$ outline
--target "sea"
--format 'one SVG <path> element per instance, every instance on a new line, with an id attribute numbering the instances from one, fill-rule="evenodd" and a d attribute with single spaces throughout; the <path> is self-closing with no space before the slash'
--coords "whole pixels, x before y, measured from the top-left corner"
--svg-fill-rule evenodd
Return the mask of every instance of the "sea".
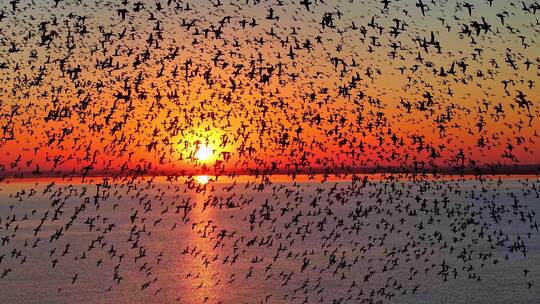
<path id="1" fill-rule="evenodd" d="M 536 176 L 443 177 L 418 179 L 409 177 L 363 176 L 333 178 L 249 177 L 222 179 L 211 176 L 193 176 L 178 178 L 154 177 L 121 178 L 101 177 L 68 180 L 51 178 L 13 179 L 0 184 L 0 303 L 454 303 L 540 303 L 540 233 L 535 225 L 540 215 L 540 179 Z"/>

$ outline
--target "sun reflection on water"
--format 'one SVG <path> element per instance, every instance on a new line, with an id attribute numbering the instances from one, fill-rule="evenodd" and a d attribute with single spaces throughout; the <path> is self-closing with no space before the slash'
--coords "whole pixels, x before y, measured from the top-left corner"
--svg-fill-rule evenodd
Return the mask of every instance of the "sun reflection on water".
<path id="1" fill-rule="evenodd" d="M 204 185 L 208 184 L 208 183 L 212 180 L 210 176 L 206 175 L 199 175 L 195 177 L 195 179 L 199 184 Z"/>
<path id="2" fill-rule="evenodd" d="M 219 299 L 222 292 L 223 284 L 222 275 L 215 262 L 219 256 L 214 245 L 215 237 L 214 232 L 215 226 L 213 208 L 207 208 L 204 203 L 208 198 L 207 192 L 198 192 L 193 195 L 194 203 L 194 207 L 192 211 L 192 232 L 188 242 L 194 253 L 190 259 L 191 278 L 190 279 L 195 298 L 203 302 L 207 300 L 215 301 Z M 195 176 L 195 181 L 202 185 L 208 184 L 213 179 L 209 176 L 205 175 Z"/>

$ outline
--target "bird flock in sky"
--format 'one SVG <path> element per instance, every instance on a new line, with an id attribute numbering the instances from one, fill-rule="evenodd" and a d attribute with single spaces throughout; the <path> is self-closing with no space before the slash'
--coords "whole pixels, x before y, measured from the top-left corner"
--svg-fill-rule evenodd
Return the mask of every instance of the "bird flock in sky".
<path id="1" fill-rule="evenodd" d="M 58 293 L 82 283 L 91 271 L 108 273 L 106 294 L 136 279 L 135 291 L 157 296 L 172 291 L 158 272 L 180 255 L 197 262 L 192 271 L 180 272 L 182 281 L 193 282 L 194 295 L 184 296 L 180 290 L 174 301 L 220 303 L 220 296 L 206 291 L 257 282 L 276 287 L 254 296 L 255 302 L 289 303 L 386 303 L 402 295 L 414 295 L 434 278 L 444 281 L 460 278 L 481 281 L 483 268 L 527 256 L 527 241 L 539 234 L 534 207 L 540 200 L 540 145 L 538 136 L 540 55 L 540 5 L 537 1 L 315 0 L 90 0 L 8 0 L 0 2 L 0 195 L 5 194 L 0 216 L 0 282 L 7 282 L 21 268 L 44 261 L 55 276 L 66 278 Z M 524 290 L 537 289 L 529 269 L 519 270 Z M 70 264 L 92 265 L 89 271 L 56 270 Z M 507 179 L 494 174 L 521 173 L 533 176 Z M 217 273 L 203 280 L 203 268 Z M 190 240 L 183 233 L 189 229 L 196 237 Z M 72 238 L 79 233 L 85 235 L 79 242 Z"/>

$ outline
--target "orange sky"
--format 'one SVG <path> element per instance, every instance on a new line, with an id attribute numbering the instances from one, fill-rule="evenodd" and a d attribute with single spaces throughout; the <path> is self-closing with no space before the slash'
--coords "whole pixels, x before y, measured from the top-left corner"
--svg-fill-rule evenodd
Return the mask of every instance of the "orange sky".
<path id="1" fill-rule="evenodd" d="M 86 28 L 90 33 L 73 38 L 75 52 L 66 50 L 67 28 L 80 28 L 81 20 L 60 15 L 59 36 L 48 48 L 39 44 L 40 30 L 30 26 L 8 27 L 6 31 L 24 37 L 30 33 L 31 38 L 14 39 L 21 51 L 9 54 L 3 45 L 2 53 L 12 68 L 1 72 L 3 82 L 1 112 L 3 138 L 0 148 L 0 164 L 8 171 L 33 171 L 39 165 L 41 171 L 81 172 L 85 167 L 117 171 L 123 168 L 150 167 L 156 170 L 198 170 L 203 164 L 214 170 L 243 170 L 249 168 L 327 168 L 413 165 L 416 160 L 439 166 L 451 166 L 462 163 L 471 166 L 502 162 L 508 164 L 535 164 L 539 162 L 537 127 L 539 90 L 536 85 L 529 87 L 528 82 L 538 77 L 538 64 L 526 70 L 522 62 L 538 60 L 538 44 L 531 43 L 528 48 L 517 48 L 520 38 L 497 27 L 498 33 L 476 37 L 474 45 L 458 31 L 460 22 L 447 20 L 456 29 L 448 32 L 437 18 L 445 13 L 433 10 L 431 18 L 405 18 L 408 28 L 398 39 L 388 33 L 395 22 L 390 16 L 378 16 L 376 8 L 365 7 L 365 15 L 345 8 L 343 19 L 336 20 L 336 29 L 321 29 L 317 18 L 295 18 L 290 12 L 280 11 L 280 22 L 264 19 L 266 8 L 254 6 L 247 10 L 260 25 L 243 29 L 238 21 L 224 23 L 220 40 L 203 30 L 215 29 L 223 18 L 234 13 L 230 8 L 207 15 L 207 7 L 200 5 L 190 16 L 182 15 L 185 20 L 198 19 L 197 25 L 188 30 L 164 12 L 153 22 L 142 16 L 132 16 L 130 26 L 116 18 L 106 18 L 98 12 L 87 12 Z M 443 47 L 444 53 L 419 48 L 415 38 L 430 37 L 431 28 Z M 528 17 L 507 21 L 523 28 L 522 34 L 532 43 L 537 35 L 529 25 L 533 20 Z M 196 142 L 207 143 L 213 154 L 209 161 L 190 159 L 196 149 Z M 518 91 L 524 92 L 531 104 L 528 110 L 517 106 Z M 504 62 L 508 55 L 521 65 L 517 71 Z M 449 72 L 454 63 L 455 75 L 440 76 L 440 70 Z M 375 22 L 385 30 L 369 27 L 372 14 Z M 65 12 L 85 13 L 85 9 L 74 7 Z M 45 118 L 55 114 L 70 113 L 70 117 Z M 458 62 L 468 63 L 467 72 L 462 72 Z M 351 29 L 352 21 L 367 32 Z M 377 37 L 380 45 L 370 43 L 370 37 Z M 331 7 L 320 6 L 317 14 Z M 504 114 L 498 114 L 499 103 L 504 109 Z M 488 20 L 496 25 L 497 17 Z M 305 49 L 307 39 L 312 47 Z"/>

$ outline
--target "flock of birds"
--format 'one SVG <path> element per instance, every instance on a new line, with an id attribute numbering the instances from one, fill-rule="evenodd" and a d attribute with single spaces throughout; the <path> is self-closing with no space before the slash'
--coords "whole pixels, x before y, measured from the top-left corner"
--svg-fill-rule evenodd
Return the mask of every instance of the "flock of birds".
<path id="1" fill-rule="evenodd" d="M 0 210 L 0 289 L 21 269 L 44 262 L 63 285 L 55 291 L 60 295 L 70 288 L 81 288 L 92 272 L 105 273 L 106 294 L 137 280 L 136 292 L 155 296 L 177 294 L 168 301 L 224 303 L 228 289 L 241 291 L 243 286 L 272 286 L 250 294 L 246 302 L 279 303 L 386 303 L 419 293 L 435 278 L 443 282 L 460 278 L 481 281 L 484 269 L 528 254 L 527 241 L 539 234 L 534 210 L 540 199 L 539 176 L 506 179 L 491 174 L 512 172 L 539 173 L 538 138 L 540 51 L 538 44 L 540 3 L 534 1 L 316 0 L 128 0 L 116 1 L 40 0 L 7 0 L 0 3 Z M 177 291 L 159 275 L 180 257 L 195 263 L 177 279 L 194 283 Z M 535 290 L 534 269 L 518 269 L 524 290 Z M 288 181 L 275 181 L 281 173 Z M 441 173 L 456 174 L 446 179 Z"/>

